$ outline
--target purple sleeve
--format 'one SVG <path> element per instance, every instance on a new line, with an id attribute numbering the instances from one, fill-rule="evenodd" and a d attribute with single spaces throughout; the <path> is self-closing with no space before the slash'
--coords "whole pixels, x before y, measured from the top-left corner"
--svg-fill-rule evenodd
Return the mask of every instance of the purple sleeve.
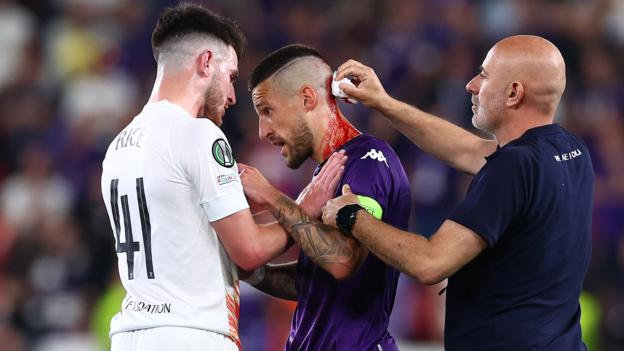
<path id="1" fill-rule="evenodd" d="M 526 156 L 513 150 L 509 150 L 500 153 L 488 161 L 481 171 L 475 176 L 463 201 L 456 207 L 448 218 L 472 230 L 484 239 L 490 247 L 497 243 L 509 227 L 526 209 L 530 192 L 528 185 L 530 184 L 531 164 Z"/>
<path id="2" fill-rule="evenodd" d="M 376 200 L 382 208 L 385 214 L 388 207 L 390 193 L 392 186 L 392 180 L 390 167 L 397 164 L 398 160 L 392 150 L 386 149 L 382 149 L 386 158 L 385 162 L 369 158 L 361 159 L 367 154 L 357 155 L 359 154 L 347 155 L 351 158 L 355 158 L 347 166 L 342 180 L 342 184 L 349 184 L 353 193 L 369 197 Z M 340 193 L 340 187 L 336 190 Z"/>

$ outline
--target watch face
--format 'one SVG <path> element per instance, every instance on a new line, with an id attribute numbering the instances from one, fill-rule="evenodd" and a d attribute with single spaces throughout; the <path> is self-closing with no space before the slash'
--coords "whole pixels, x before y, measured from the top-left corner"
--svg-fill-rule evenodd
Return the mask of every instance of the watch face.
<path id="1" fill-rule="evenodd" d="M 349 234 L 357 218 L 357 212 L 363 208 L 359 205 L 355 204 L 350 204 L 352 205 L 347 205 L 342 208 L 337 212 L 336 219 L 336 223 L 339 229 L 348 234 Z"/>
<path id="2" fill-rule="evenodd" d="M 355 223 L 355 222 L 357 218 L 357 213 L 359 209 L 356 209 L 350 213 L 349 220 L 349 226 L 352 228 Z"/>

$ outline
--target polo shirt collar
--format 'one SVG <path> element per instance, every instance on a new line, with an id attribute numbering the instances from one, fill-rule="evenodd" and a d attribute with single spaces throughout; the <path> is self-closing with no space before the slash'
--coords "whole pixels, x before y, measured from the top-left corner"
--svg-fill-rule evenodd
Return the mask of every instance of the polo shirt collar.
<path id="1" fill-rule="evenodd" d="M 497 155 L 500 150 L 510 146 L 521 144 L 525 141 L 535 138 L 547 135 L 556 134 L 561 132 L 561 126 L 557 123 L 550 124 L 536 127 L 535 127 L 528 130 L 524 133 L 518 138 L 511 141 L 501 148 L 498 144 L 496 151 L 489 155 L 484 158 L 488 161 Z"/>

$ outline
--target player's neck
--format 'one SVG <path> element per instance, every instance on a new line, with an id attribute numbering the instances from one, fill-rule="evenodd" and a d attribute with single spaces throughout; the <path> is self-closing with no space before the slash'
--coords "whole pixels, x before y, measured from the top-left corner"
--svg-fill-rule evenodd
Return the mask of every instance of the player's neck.
<path id="1" fill-rule="evenodd" d="M 197 94 L 193 94 L 188 88 L 188 85 L 184 86 L 180 85 L 180 82 L 186 81 L 186 79 L 165 74 L 164 72 L 158 72 L 156 80 L 148 102 L 156 102 L 166 100 L 169 102 L 178 106 L 187 112 L 191 117 L 196 117 L 198 114 L 200 106 L 200 100 Z"/>
<path id="2" fill-rule="evenodd" d="M 319 163 L 321 163 L 331 156 L 331 154 L 339 149 L 343 145 L 355 137 L 361 134 L 345 117 L 337 108 L 330 108 L 331 114 L 328 119 L 324 134 L 322 138 L 317 152 L 314 159 Z"/>

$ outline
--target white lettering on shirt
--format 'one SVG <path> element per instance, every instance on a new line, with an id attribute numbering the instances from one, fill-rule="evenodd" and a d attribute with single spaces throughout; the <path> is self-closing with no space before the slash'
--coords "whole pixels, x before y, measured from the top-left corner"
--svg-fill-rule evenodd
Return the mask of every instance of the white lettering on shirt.
<path id="1" fill-rule="evenodd" d="M 567 153 L 564 153 L 560 155 L 555 155 L 554 157 L 557 162 L 559 162 L 571 160 L 577 157 L 582 155 L 582 153 L 578 148 Z"/>

